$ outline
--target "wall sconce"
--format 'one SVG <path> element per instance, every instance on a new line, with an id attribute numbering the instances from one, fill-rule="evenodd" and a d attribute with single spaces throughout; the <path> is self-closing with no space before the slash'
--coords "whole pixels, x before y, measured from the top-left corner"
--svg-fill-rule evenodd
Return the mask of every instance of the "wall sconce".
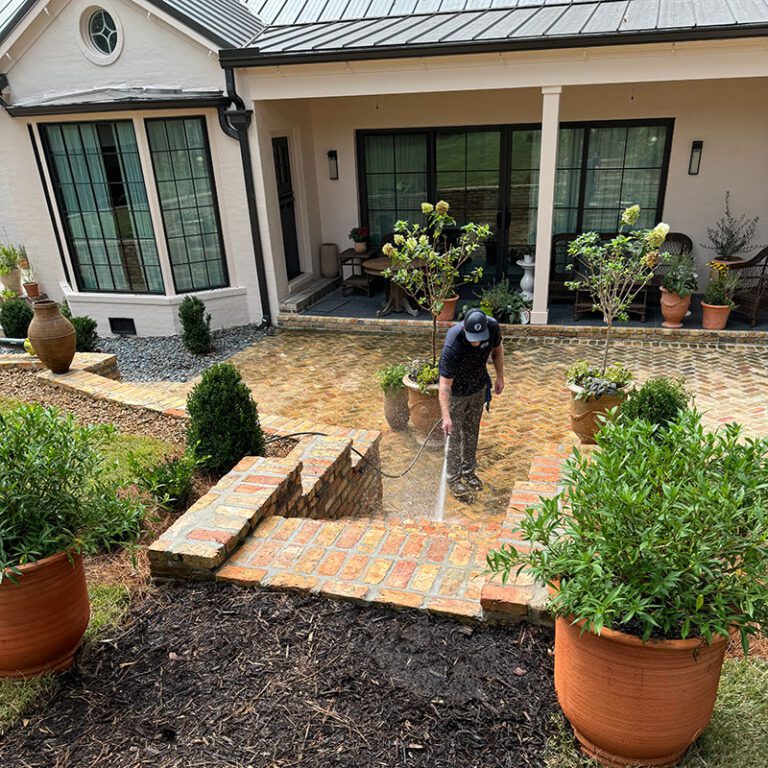
<path id="1" fill-rule="evenodd" d="M 327 154 L 328 160 L 328 165 L 329 179 L 334 180 L 339 180 L 338 165 L 338 156 L 336 150 L 329 150 Z"/>
<path id="2" fill-rule="evenodd" d="M 698 175 L 700 167 L 702 151 L 703 151 L 703 141 L 699 140 L 696 140 L 692 142 L 688 173 L 690 175 Z"/>

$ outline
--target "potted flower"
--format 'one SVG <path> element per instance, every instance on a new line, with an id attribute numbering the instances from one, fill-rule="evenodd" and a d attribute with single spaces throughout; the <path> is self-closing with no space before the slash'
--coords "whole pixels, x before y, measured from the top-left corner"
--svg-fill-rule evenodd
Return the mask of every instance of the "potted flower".
<path id="1" fill-rule="evenodd" d="M 529 322 L 532 303 L 520 291 L 513 289 L 506 278 L 498 282 L 484 288 L 479 294 L 475 294 L 478 300 L 463 305 L 459 314 L 459 320 L 463 318 L 470 309 L 479 308 L 487 315 L 495 319 L 501 324 L 525 324 Z"/>
<path id="2" fill-rule="evenodd" d="M 663 274 L 660 288 L 661 294 L 661 309 L 664 319 L 662 326 L 669 328 L 681 328 L 683 325 L 682 321 L 690 307 L 692 293 L 697 290 L 698 286 L 693 257 L 688 253 L 680 253 L 664 257 L 668 267 L 667 271 Z"/>
<path id="3" fill-rule="evenodd" d="M 408 392 L 403 382 L 409 371 L 408 366 L 401 363 L 387 366 L 377 373 L 377 378 L 384 395 L 384 409 L 385 417 L 392 430 L 401 431 L 406 429 L 409 421 Z"/>
<path id="4" fill-rule="evenodd" d="M 738 275 L 730 270 L 726 262 L 719 261 L 714 261 L 707 263 L 711 270 L 710 280 L 702 298 L 702 325 L 705 330 L 721 330 L 726 327 L 731 311 L 737 307 L 732 298 L 739 287 L 740 281 Z"/>
<path id="5" fill-rule="evenodd" d="M 104 426 L 78 426 L 73 417 L 36 405 L 24 405 L 0 414 L 0 503 L 2 518 L 0 542 L 0 677 L 25 677 L 70 667 L 89 620 L 89 606 L 82 555 L 134 540 L 139 533 L 143 510 L 136 501 L 119 496 L 116 482 L 110 479 L 100 447 L 114 429 Z"/>
<path id="6" fill-rule="evenodd" d="M 517 536 L 527 544 L 518 551 L 510 544 L 488 555 L 489 568 L 504 578 L 521 570 L 550 587 L 549 608 L 555 616 L 555 688 L 561 706 L 585 752 L 609 766 L 672 766 L 708 725 L 713 709 L 724 655 L 730 635 L 739 637 L 746 652 L 751 634 L 768 632 L 768 560 L 765 543 L 768 538 L 768 440 L 742 440 L 740 426 L 732 424 L 712 434 L 704 431 L 699 413 L 686 409 L 665 427 L 642 419 L 609 421 L 598 437 L 598 449 L 588 457 L 577 452 L 567 461 L 563 492 L 527 510 Z"/>
<path id="7" fill-rule="evenodd" d="M 572 427 L 583 443 L 594 442 L 594 429 L 599 427 L 599 418 L 608 408 L 617 407 L 626 393 L 626 387 L 629 381 L 623 368 L 615 367 L 610 373 L 608 369 L 608 354 L 612 328 L 616 321 L 627 321 L 629 309 L 636 296 L 642 291 L 653 276 L 653 270 L 658 260 L 658 252 L 665 240 L 670 226 L 660 223 L 652 230 L 638 230 L 623 234 L 624 227 L 634 226 L 640 216 L 640 206 L 633 206 L 622 212 L 620 234 L 606 243 L 596 231 L 579 235 L 569 246 L 569 254 L 575 260 L 570 268 L 578 278 L 565 284 L 570 288 L 588 292 L 592 298 L 594 310 L 602 313 L 606 331 L 602 362 L 599 369 L 583 361 L 569 371 L 567 387 L 570 392 Z M 614 400 L 602 400 L 606 394 Z"/>
<path id="8" fill-rule="evenodd" d="M 0 280 L 7 291 L 13 291 L 17 296 L 21 294 L 21 263 L 26 260 L 26 252 L 23 246 L 15 246 L 11 244 L 0 245 Z"/>
<path id="9" fill-rule="evenodd" d="M 24 290 L 29 299 L 34 299 L 39 297 L 40 293 L 39 288 L 39 284 L 36 282 L 34 272 L 26 254 L 24 251 L 24 257 L 20 261 L 19 265 L 21 270 Z"/>
<path id="10" fill-rule="evenodd" d="M 384 274 L 396 283 L 424 309 L 429 313 L 432 321 L 431 338 L 431 359 L 415 362 L 403 382 L 409 390 L 409 399 L 412 421 L 417 431 L 424 436 L 430 433 L 440 417 L 440 407 L 437 395 L 438 387 L 437 323 L 449 299 L 456 298 L 456 286 L 477 281 L 482 277 L 482 269 L 478 267 L 464 274 L 459 271 L 490 234 L 489 226 L 470 223 L 462 226 L 458 236 L 451 246 L 443 235 L 444 228 L 455 226 L 455 221 L 449 214 L 449 204 L 443 200 L 435 204 L 422 203 L 421 209 L 427 220 L 426 226 L 400 221 L 396 222 L 394 242 L 383 245 L 382 252 L 391 259 L 392 265 Z"/>
<path id="11" fill-rule="evenodd" d="M 350 231 L 349 238 L 353 241 L 355 253 L 365 253 L 368 247 L 369 231 L 366 227 L 355 227 Z"/>

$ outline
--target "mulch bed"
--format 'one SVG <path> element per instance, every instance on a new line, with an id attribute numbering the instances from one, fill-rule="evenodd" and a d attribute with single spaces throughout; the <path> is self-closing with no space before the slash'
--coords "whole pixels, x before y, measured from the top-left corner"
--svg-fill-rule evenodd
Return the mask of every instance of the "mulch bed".
<path id="1" fill-rule="evenodd" d="M 309 597 L 214 585 L 176 584 L 161 588 L 136 606 L 126 627 L 88 651 L 76 670 L 60 677 L 54 695 L 0 740 L 0 764 L 30 767 L 138 766 L 181 767 L 256 766 L 260 768 L 300 768 L 408 766 L 435 768 L 544 767 L 543 753 L 556 707 L 552 685 L 551 630 L 527 625 L 477 629 L 415 613 L 399 613 Z"/>

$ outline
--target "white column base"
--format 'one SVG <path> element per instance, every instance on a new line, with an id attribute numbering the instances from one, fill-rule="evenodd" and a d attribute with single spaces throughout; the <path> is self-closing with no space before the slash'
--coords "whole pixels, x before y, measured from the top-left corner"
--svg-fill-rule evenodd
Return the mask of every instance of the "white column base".
<path id="1" fill-rule="evenodd" d="M 544 310 L 542 311 L 532 311 L 531 314 L 530 325 L 548 325 L 548 310 Z"/>

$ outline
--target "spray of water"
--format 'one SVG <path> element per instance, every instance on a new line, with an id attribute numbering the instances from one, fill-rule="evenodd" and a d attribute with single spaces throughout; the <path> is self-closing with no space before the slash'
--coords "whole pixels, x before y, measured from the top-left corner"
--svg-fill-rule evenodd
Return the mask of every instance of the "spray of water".
<path id="1" fill-rule="evenodd" d="M 444 458 L 437 499 L 434 517 L 435 521 L 443 521 L 447 487 L 447 467 L 450 436 L 446 436 Z"/>

